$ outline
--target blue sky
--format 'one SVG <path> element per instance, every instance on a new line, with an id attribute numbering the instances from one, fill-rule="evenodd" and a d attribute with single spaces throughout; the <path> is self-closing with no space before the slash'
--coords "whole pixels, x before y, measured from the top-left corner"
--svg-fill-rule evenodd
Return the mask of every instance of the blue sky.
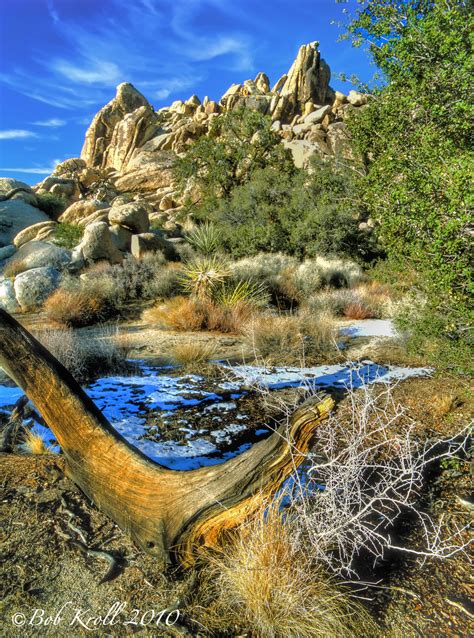
<path id="1" fill-rule="evenodd" d="M 319 39 L 321 54 L 331 66 L 333 76 L 332 87 L 348 92 L 351 87 L 336 79 L 338 73 L 357 74 L 361 80 L 368 81 L 375 72 L 363 50 L 352 48 L 349 42 L 337 42 L 341 30 L 333 23 L 343 19 L 344 6 L 332 0 L 3 0 L 0 22 L 0 176 L 10 176 L 34 184 L 50 173 L 55 163 L 80 154 L 85 132 L 94 114 L 114 96 L 116 85 L 124 81 L 132 82 L 157 109 L 177 99 L 186 99 L 193 94 L 218 99 L 232 83 L 255 77 L 258 71 L 266 71 L 272 84 L 289 68 L 301 44 Z"/>

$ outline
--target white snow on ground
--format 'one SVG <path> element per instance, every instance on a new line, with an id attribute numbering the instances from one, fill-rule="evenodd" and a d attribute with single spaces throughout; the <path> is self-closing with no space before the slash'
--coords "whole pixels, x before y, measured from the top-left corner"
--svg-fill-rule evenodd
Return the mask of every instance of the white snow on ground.
<path id="1" fill-rule="evenodd" d="M 340 334 L 353 337 L 396 337 L 397 333 L 394 327 L 392 320 L 388 319 L 369 319 L 365 320 L 355 320 L 340 327 Z"/>
<path id="2" fill-rule="evenodd" d="M 233 373 L 246 385 L 260 385 L 271 390 L 281 389 L 287 387 L 295 387 L 305 385 L 323 387 L 337 387 L 356 388 L 365 383 L 386 383 L 407 378 L 413 376 L 428 376 L 433 370 L 429 368 L 404 368 L 396 366 L 381 366 L 370 361 L 364 361 L 359 364 L 333 365 L 328 365 L 309 367 L 276 367 L 268 368 L 261 366 L 229 366 Z"/>
<path id="3" fill-rule="evenodd" d="M 214 408 L 227 411 L 236 409 L 237 405 L 226 397 L 201 389 L 203 378 L 193 375 L 170 377 L 163 368 L 154 368 L 142 366 L 143 376 L 118 376 L 102 378 L 84 389 L 120 434 L 147 456 L 170 469 L 185 470 L 221 463 L 249 448 L 251 444 L 246 442 L 235 451 L 223 453 L 219 451 L 218 444 L 232 442 L 232 436 L 247 428 L 242 423 L 233 423 L 210 432 L 215 442 L 201 438 L 204 431 L 186 427 L 181 428 L 186 432 L 184 441 L 152 441 L 145 438 L 150 428 L 146 424 L 146 416 L 152 410 L 159 411 L 161 417 L 171 416 L 176 409 L 203 404 L 203 412 Z M 295 367 L 227 366 L 237 379 L 220 384 L 219 390 L 240 392 L 231 398 L 242 396 L 243 387 L 256 384 L 271 389 L 276 389 L 306 385 L 314 387 L 358 387 L 364 383 L 386 383 L 414 376 L 425 376 L 431 373 L 430 368 L 404 368 L 393 366 L 385 367 L 377 365 L 370 361 L 364 361 L 359 364 L 327 365 L 304 368 Z M 0 385 L 0 409 L 11 408 L 22 394 L 21 389 Z M 52 431 L 35 425 L 35 430 L 41 432 L 49 443 L 54 440 Z M 268 430 L 261 429 L 255 434 L 260 435 L 266 434 Z M 236 420 L 243 418 L 241 414 L 234 414 Z"/>

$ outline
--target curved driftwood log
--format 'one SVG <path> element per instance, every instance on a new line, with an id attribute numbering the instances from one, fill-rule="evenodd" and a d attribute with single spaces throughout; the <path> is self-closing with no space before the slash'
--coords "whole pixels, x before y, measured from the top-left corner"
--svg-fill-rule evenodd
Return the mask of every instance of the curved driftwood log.
<path id="1" fill-rule="evenodd" d="M 240 455 L 221 464 L 190 471 L 174 471 L 153 462 L 125 440 L 112 426 L 67 370 L 11 316 L 0 309 L 0 365 L 33 402 L 54 434 L 65 456 L 70 477 L 96 505 L 126 531 L 143 550 L 155 556 L 165 565 L 172 555 L 185 565 L 193 563 L 195 548 L 200 545 L 214 546 L 222 531 L 240 523 L 257 508 L 264 498 L 275 492 L 302 461 L 309 447 L 315 428 L 330 412 L 334 402 L 328 397 L 320 402 L 308 401 L 295 412 L 289 424 L 282 427 L 265 440 L 257 443 Z"/>

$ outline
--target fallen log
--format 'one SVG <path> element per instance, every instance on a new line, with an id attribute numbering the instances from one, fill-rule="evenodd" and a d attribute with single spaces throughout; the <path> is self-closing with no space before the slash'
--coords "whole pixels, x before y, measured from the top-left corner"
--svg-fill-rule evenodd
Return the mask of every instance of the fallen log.
<path id="1" fill-rule="evenodd" d="M 67 370 L 25 329 L 5 311 L 0 310 L 0 365 L 35 405 L 54 434 L 65 456 L 69 476 L 96 505 L 130 535 L 141 548 L 158 559 L 163 567 L 174 558 L 186 566 L 193 564 L 196 548 L 202 545 L 214 547 L 222 531 L 236 526 L 257 509 L 263 500 L 279 489 L 284 481 L 304 459 L 316 427 L 329 413 L 334 404 L 330 396 L 319 402 L 309 400 L 296 410 L 289 423 L 283 425 L 267 439 L 256 444 L 240 455 L 221 464 L 190 471 L 170 470 L 151 460 L 125 440 L 112 426 Z"/>

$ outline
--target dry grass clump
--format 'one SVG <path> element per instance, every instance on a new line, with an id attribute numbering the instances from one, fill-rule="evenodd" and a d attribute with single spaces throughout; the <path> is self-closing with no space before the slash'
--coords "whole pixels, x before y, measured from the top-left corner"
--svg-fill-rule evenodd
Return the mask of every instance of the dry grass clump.
<path id="1" fill-rule="evenodd" d="M 126 358 L 130 346 L 121 339 L 119 332 L 113 328 L 102 328 L 94 334 L 87 332 L 80 333 L 74 329 L 64 328 L 62 329 L 46 329 L 35 335 L 38 339 L 71 373 L 78 381 L 83 382 L 100 374 L 125 371 L 127 367 Z"/>
<path id="2" fill-rule="evenodd" d="M 259 317 L 248 325 L 246 332 L 246 338 L 256 354 L 273 363 L 291 363 L 325 359 L 330 355 L 334 356 L 337 352 L 337 346 L 335 338 L 335 326 L 331 317 L 326 314 L 312 315 L 307 312 L 297 315 L 270 317 Z"/>
<path id="3" fill-rule="evenodd" d="M 216 353 L 217 349 L 215 344 L 208 342 L 201 342 L 193 340 L 189 340 L 174 345 L 171 352 L 171 359 L 173 363 L 187 368 L 191 368 L 197 365 L 206 364 L 213 359 Z"/>
<path id="4" fill-rule="evenodd" d="M 274 254 L 261 254 L 238 261 L 231 265 L 232 277 L 245 281 L 264 283 L 271 293 L 274 300 L 277 304 L 299 304 L 323 287 L 344 288 L 350 288 L 362 282 L 364 278 L 362 270 L 355 262 L 335 258 L 319 256 L 313 259 L 308 259 L 300 264 L 296 258 L 278 253 Z"/>
<path id="5" fill-rule="evenodd" d="M 59 288 L 45 301 L 44 308 L 49 319 L 57 324 L 69 327 L 80 327 L 90 325 L 105 320 L 111 313 L 111 305 L 107 297 L 97 291 L 82 289 L 81 288 L 70 290 Z"/>
<path id="6" fill-rule="evenodd" d="M 26 434 L 22 447 L 24 452 L 28 454 L 40 455 L 52 453 L 52 449 L 46 442 L 42 434 L 33 430 L 29 430 Z"/>
<path id="7" fill-rule="evenodd" d="M 3 275 L 7 278 L 13 278 L 25 271 L 28 270 L 28 262 L 24 259 L 14 259 L 8 262 L 5 266 L 3 270 Z"/>
<path id="8" fill-rule="evenodd" d="M 326 288 L 318 293 L 310 296 L 304 306 L 311 312 L 326 312 L 335 316 L 344 317 L 350 319 L 357 319 L 380 318 L 386 315 L 390 298 L 387 290 L 376 283 L 374 284 L 363 284 L 351 289 L 343 289 L 333 290 Z"/>
<path id="9" fill-rule="evenodd" d="M 191 615 L 209 629 L 220 631 L 229 626 L 240 630 L 229 635 L 235 635 L 250 631 L 252 636 L 263 638 L 345 638 L 377 635 L 377 628 L 362 605 L 357 602 L 326 573 L 323 568 L 314 562 L 306 551 L 295 543 L 291 522 L 286 519 L 277 501 L 239 529 L 235 537 L 220 550 L 218 554 L 209 557 L 210 569 L 208 575 L 208 600 L 190 609 Z"/>
<path id="10" fill-rule="evenodd" d="M 198 299 L 194 297 L 177 297 L 164 303 L 156 305 L 144 313 L 145 320 L 158 323 L 165 328 L 181 331 L 202 331 L 207 330 L 228 333 L 237 333 L 242 331 L 245 325 L 255 312 L 254 308 L 250 304 L 240 303 L 230 306 L 220 305 L 209 299 Z"/>

